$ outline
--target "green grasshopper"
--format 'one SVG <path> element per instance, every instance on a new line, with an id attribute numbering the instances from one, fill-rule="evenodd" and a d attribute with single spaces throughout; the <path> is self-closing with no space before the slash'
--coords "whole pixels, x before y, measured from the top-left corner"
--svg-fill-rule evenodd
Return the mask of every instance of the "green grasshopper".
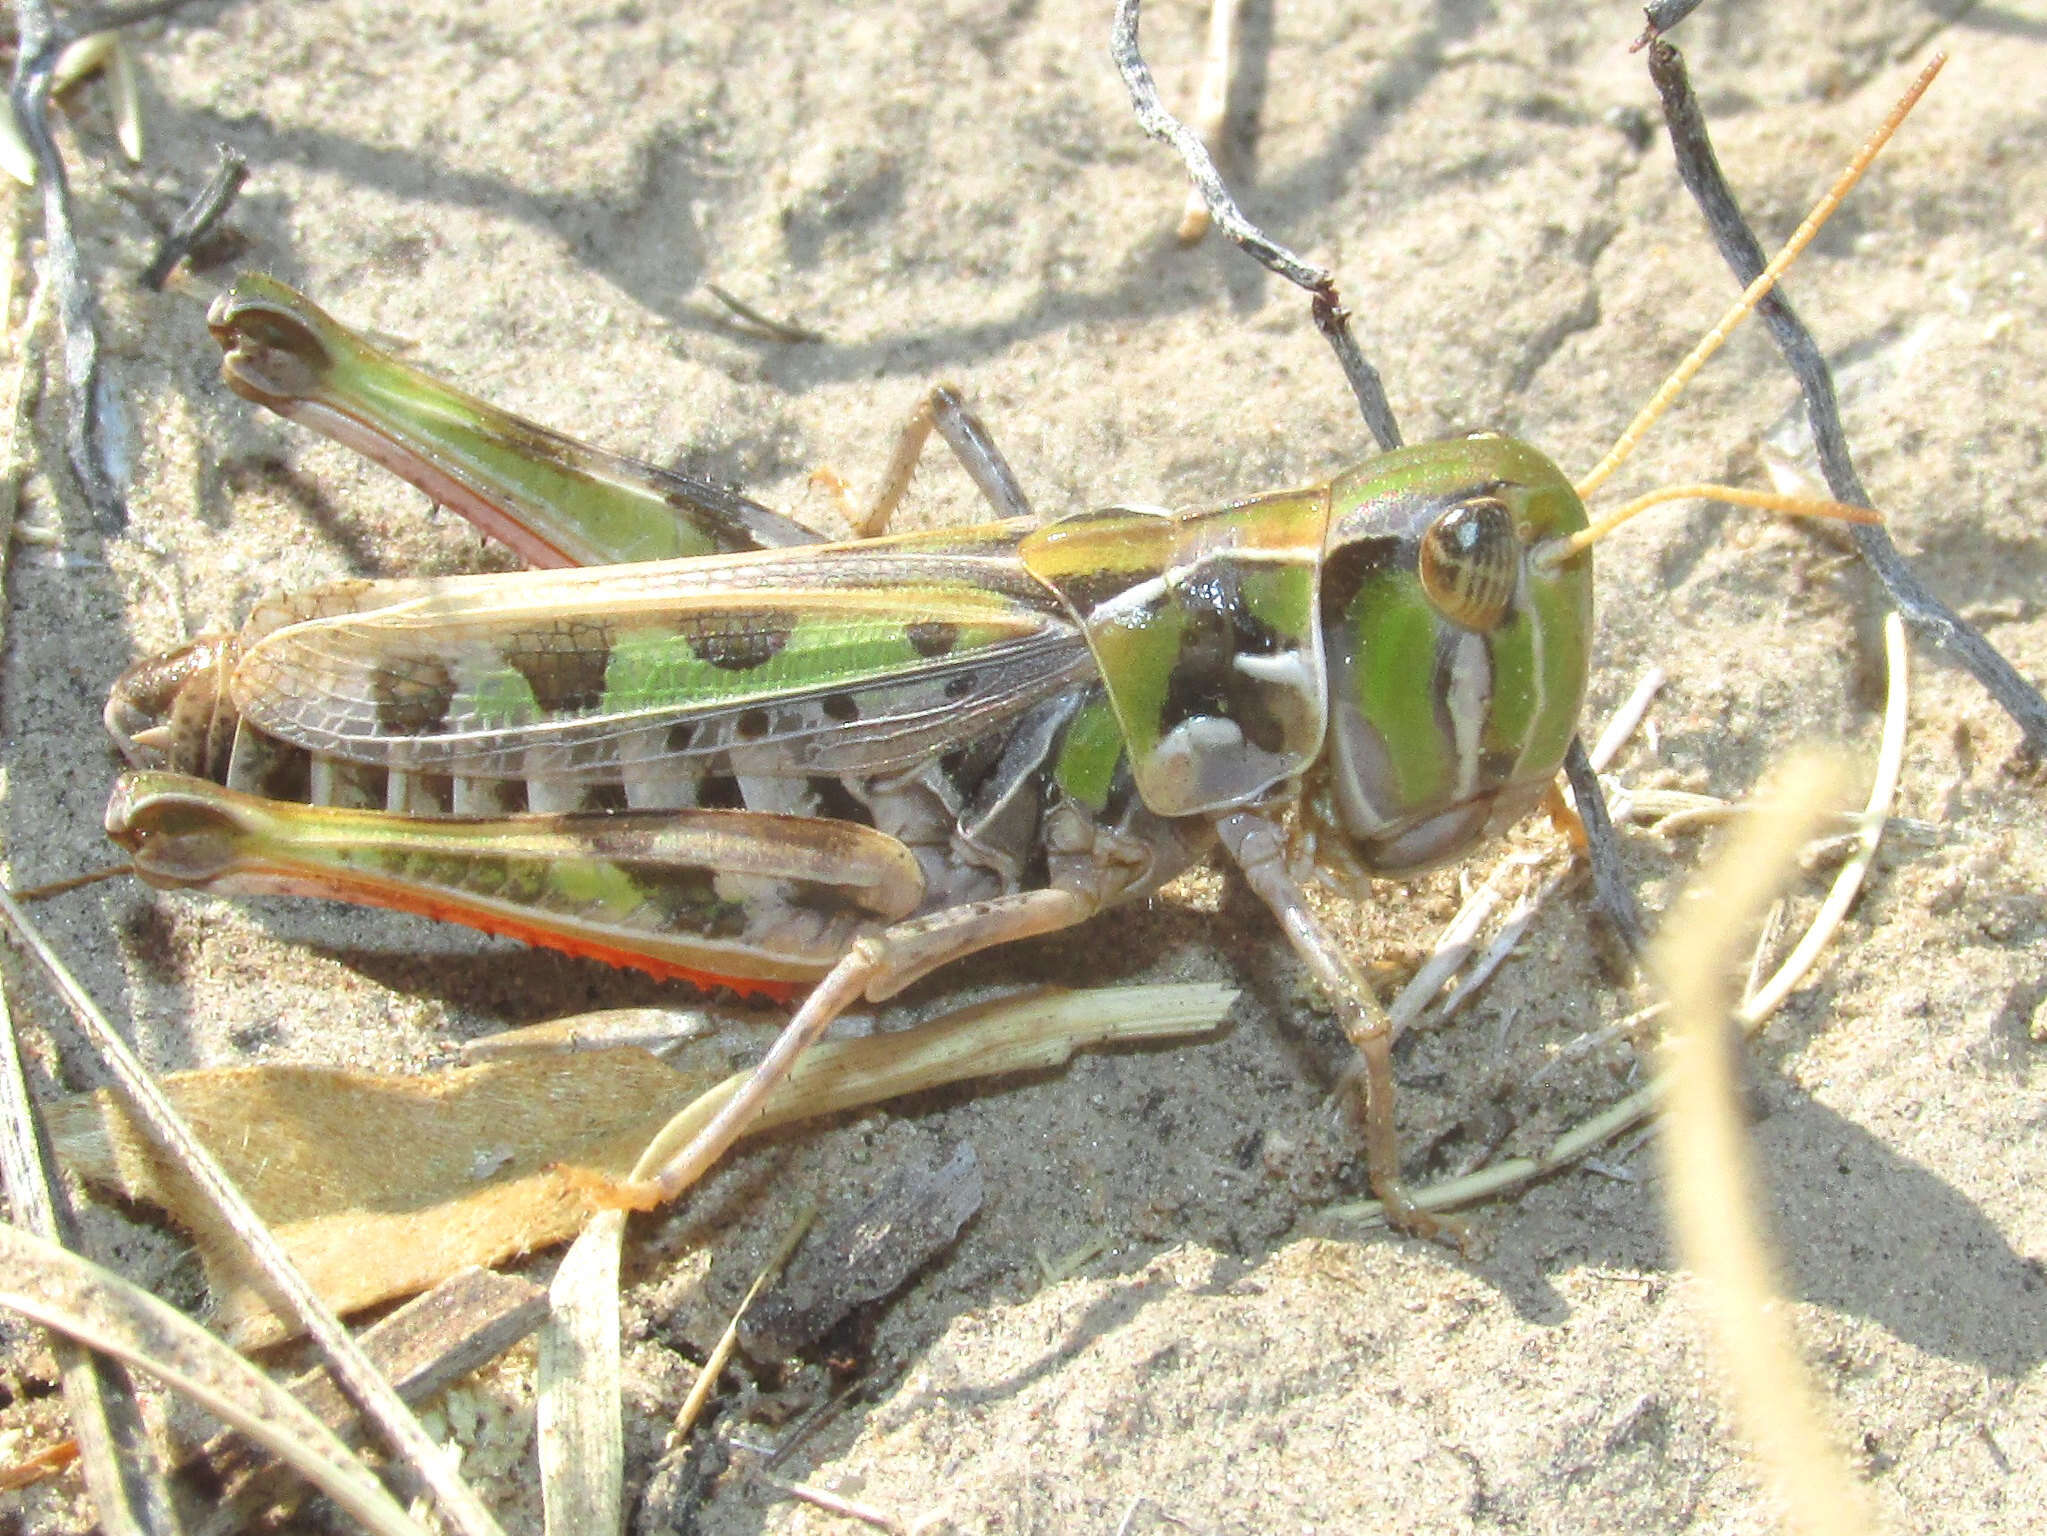
<path id="1" fill-rule="evenodd" d="M 636 1198 L 672 1199 L 731 1143 L 771 1085 L 834 1018 L 981 949 L 1078 925 L 1107 907 L 1147 896 L 1219 845 L 1276 917 L 1363 1055 L 1371 1180 L 1395 1217 L 1425 1227 L 1400 1187 L 1388 1025 L 1369 987 L 1303 898 L 1313 879 L 1349 892 L 1456 859 L 1496 837 L 1545 798 L 1577 726 L 1593 642 L 1591 543 L 1635 506 L 1590 526 L 1579 490 L 1534 447 L 1491 434 L 1398 449 L 1307 488 L 1185 511 L 1125 505 L 1040 523 L 991 440 L 952 390 L 934 390 L 903 436 L 862 538 L 835 543 L 738 495 L 576 443 L 468 397 L 379 352 L 272 279 L 244 277 L 209 315 L 233 390 L 363 451 L 549 570 L 429 580 L 347 581 L 261 603 L 238 634 L 206 636 L 134 668 L 114 687 L 106 722 L 131 765 L 107 809 L 107 830 L 154 886 L 315 895 L 423 913 L 673 977 L 805 999 L 744 1092 Z M 947 441 L 1000 517 L 982 526 L 896 536 L 883 531 L 933 429 Z"/>

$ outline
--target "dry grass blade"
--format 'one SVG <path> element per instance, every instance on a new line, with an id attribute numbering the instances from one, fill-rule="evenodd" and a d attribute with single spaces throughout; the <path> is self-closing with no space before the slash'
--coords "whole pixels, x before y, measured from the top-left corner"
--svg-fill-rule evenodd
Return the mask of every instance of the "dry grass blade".
<path id="1" fill-rule="evenodd" d="M 276 1384 L 182 1314 L 119 1277 L 49 1242 L 0 1224 L 0 1303 L 99 1351 L 151 1373 L 203 1405 L 287 1461 L 378 1536 L 424 1536 L 424 1529 L 410 1518 L 319 1420 Z"/>
<path id="2" fill-rule="evenodd" d="M 1245 0 L 1211 0 L 1200 86 L 1190 124 L 1219 168 L 1224 164 L 1230 97 Z M 1197 243 L 1206 233 L 1212 220 L 1205 198 L 1198 187 L 1190 187 L 1175 237 L 1184 244 Z"/>
<path id="3" fill-rule="evenodd" d="M 717 284 L 706 282 L 705 288 L 719 303 L 743 320 L 756 327 L 770 339 L 791 344 L 817 343 L 825 339 L 822 332 L 771 317 Z"/>
<path id="4" fill-rule="evenodd" d="M 1195 984 L 1040 993 L 965 1009 L 912 1029 L 847 1041 L 826 1041 L 810 1049 L 767 1100 L 749 1133 L 963 1080 L 1058 1067 L 1082 1046 L 1180 1036 L 1215 1027 L 1238 996 L 1230 987 Z M 648 1148 L 632 1179 L 649 1180 L 751 1076 L 741 1072 L 705 1093 L 674 1118 Z"/>
<path id="5" fill-rule="evenodd" d="M 1745 1030 L 1752 1031 L 1777 1008 L 1809 970 L 1851 906 L 1874 859 L 1893 802 L 1900 773 L 1909 711 L 1908 656 L 1903 619 L 1893 611 L 1883 621 L 1889 685 L 1881 746 L 1871 793 L 1856 827 L 1856 850 L 1843 864 L 1820 909 L 1804 936 L 1770 979 L 1743 999 L 1737 1015 Z"/>
<path id="6" fill-rule="evenodd" d="M 781 1478 L 769 1473 L 759 1473 L 758 1477 L 761 1482 L 790 1497 L 835 1514 L 896 1536 L 909 1536 L 910 1528 L 890 1512 L 813 1484 Z"/>
<path id="7" fill-rule="evenodd" d="M 52 1340 L 76 1454 L 103 1528 L 114 1535 L 179 1531 L 175 1509 L 125 1374 L 118 1365 L 82 1348 L 60 1334 Z M 9 1009 L 0 996 L 0 1171 L 11 1213 L 23 1228 L 56 1245 L 64 1245 L 74 1226 L 64 1189 L 52 1181 Z"/>
<path id="8" fill-rule="evenodd" d="M 130 164 L 141 164 L 145 150 L 145 136 L 139 78 L 132 51 L 117 32 L 109 57 L 107 73 L 111 93 L 117 141 Z"/>
<path id="9" fill-rule="evenodd" d="M 11 111 L 0 114 L 0 169 L 21 186 L 34 187 L 38 172 L 37 162 Z"/>
<path id="10" fill-rule="evenodd" d="M 1847 1533 L 1867 1529 L 1869 1512 L 1861 1488 L 1832 1444 L 1776 1294 L 1772 1262 L 1759 1227 L 1756 1183 L 1737 1105 L 1735 1036 L 1729 1029 L 1728 971 L 1739 961 L 1739 939 L 1793 869 L 1794 854 L 1836 797 L 1840 774 L 1824 760 L 1803 758 L 1782 774 L 1781 789 L 1717 852 L 1697 887 L 1687 923 L 1666 927 L 1653 952 L 1653 964 L 1671 1000 L 1669 1089 L 1664 1142 L 1669 1171 L 1672 1219 L 1680 1252 L 1704 1283 L 1738 1414 L 1791 1506 L 1793 1527 L 1814 1533 Z"/>
<path id="11" fill-rule="evenodd" d="M 1590 761 L 1596 771 L 1604 772 L 1639 727 L 1650 704 L 1667 679 L 1662 667 L 1651 666 L 1640 678 L 1628 696 L 1610 718 L 1590 752 Z"/>
<path id="12" fill-rule="evenodd" d="M 634 1046 L 660 1054 L 663 1049 L 712 1032 L 716 1022 L 711 1011 L 704 1008 L 631 1007 L 578 1014 L 557 1020 L 511 1028 L 464 1043 L 459 1050 L 462 1062 L 471 1063 L 537 1056 L 555 1057 L 565 1053 L 591 1052 Z M 717 1018 L 748 1017 L 719 1010 Z"/>
<path id="13" fill-rule="evenodd" d="M 1569 875 L 1568 871 L 1552 875 L 1515 904 L 1488 945 L 1459 980 L 1456 986 L 1443 1000 L 1435 1015 L 1439 1024 L 1454 1015 L 1509 958 L 1527 932 L 1538 912 L 1556 892 L 1562 889 Z"/>
<path id="14" fill-rule="evenodd" d="M 418 1421 L 296 1269 L 217 1162 L 176 1113 L 148 1071 L 13 898 L 0 889 L 0 913 L 46 973 L 109 1070 L 125 1108 L 148 1128 L 162 1154 L 177 1164 L 208 1199 L 223 1224 L 233 1231 L 302 1327 L 316 1341 L 339 1382 L 393 1448 L 434 1495 L 455 1528 L 473 1536 L 496 1536 L 498 1525 L 471 1490 L 457 1476 Z"/>
<path id="15" fill-rule="evenodd" d="M 619 1273 L 626 1212 L 604 1210 L 591 1221 L 560 1265 L 549 1293 L 550 1313 L 540 1335 L 537 1432 L 545 1527 L 550 1536 L 610 1536 L 623 1528 L 623 1446 Z"/>
<path id="16" fill-rule="evenodd" d="M 1478 933 L 1500 901 L 1500 891 L 1495 884 L 1515 857 L 1509 854 L 1465 901 L 1448 925 L 1440 932 L 1430 955 L 1387 1009 L 1389 1028 L 1396 1039 L 1423 1014 L 1455 972 L 1471 957 Z"/>

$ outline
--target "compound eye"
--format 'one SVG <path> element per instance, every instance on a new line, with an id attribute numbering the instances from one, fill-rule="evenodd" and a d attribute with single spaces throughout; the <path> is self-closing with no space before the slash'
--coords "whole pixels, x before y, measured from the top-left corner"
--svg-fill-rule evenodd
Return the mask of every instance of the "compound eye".
<path id="1" fill-rule="evenodd" d="M 1522 552 L 1510 510 L 1498 497 L 1481 494 L 1449 508 L 1421 535 L 1419 574 L 1425 592 L 1433 606 L 1449 621 L 1469 630 L 1484 632 L 1494 629 L 1507 618 L 1515 592 Z"/>

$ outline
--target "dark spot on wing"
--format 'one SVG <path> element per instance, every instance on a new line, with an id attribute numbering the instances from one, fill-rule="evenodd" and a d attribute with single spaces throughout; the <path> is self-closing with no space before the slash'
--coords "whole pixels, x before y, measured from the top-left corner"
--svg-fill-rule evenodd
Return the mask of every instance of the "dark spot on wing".
<path id="1" fill-rule="evenodd" d="M 388 736 L 412 736 L 432 733 L 441 727 L 456 691 L 453 677 L 445 665 L 433 658 L 417 657 L 385 662 L 374 671 L 371 684 L 376 703 L 379 733 Z"/>
<path id="2" fill-rule="evenodd" d="M 771 610 L 748 616 L 744 629 L 713 629 L 689 635 L 687 642 L 693 654 L 703 663 L 728 671 L 741 672 L 756 669 L 773 659 L 789 642 L 797 618 L 792 612 Z"/>
<path id="3" fill-rule="evenodd" d="M 908 626 L 907 635 L 910 643 L 919 655 L 928 659 L 947 655 L 957 646 L 959 638 L 959 626 L 949 621 L 917 621 Z"/>
<path id="4" fill-rule="evenodd" d="M 745 740 L 758 740 L 769 732 L 771 721 L 767 709 L 756 707 L 743 711 L 736 719 L 735 728 L 738 735 Z"/>
<path id="5" fill-rule="evenodd" d="M 601 707 L 604 697 L 605 675 L 611 652 L 610 625 L 592 620 L 563 621 L 545 630 L 524 634 L 506 648 L 506 660 L 528 680 L 542 714 L 560 717 L 592 713 Z"/>
<path id="6" fill-rule="evenodd" d="M 822 712 L 830 719 L 839 723 L 850 723 L 860 718 L 860 707 L 851 694 L 840 692 L 824 695 L 820 705 Z"/>

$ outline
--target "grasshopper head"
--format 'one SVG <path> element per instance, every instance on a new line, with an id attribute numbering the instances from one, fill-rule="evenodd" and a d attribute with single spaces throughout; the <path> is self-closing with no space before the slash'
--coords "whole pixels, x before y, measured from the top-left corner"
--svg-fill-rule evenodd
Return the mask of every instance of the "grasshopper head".
<path id="1" fill-rule="evenodd" d="M 1585 691 L 1592 616 L 1590 553 L 1538 561 L 1537 552 L 1586 525 L 1584 508 L 1568 481 L 1541 453 L 1513 440 L 1491 435 L 1420 445 L 1376 458 L 1334 481 L 1318 603 L 1329 694 L 1324 750 L 1305 785 L 1303 827 L 1319 866 L 1337 876 L 1408 874 L 1459 857 L 1532 809 L 1557 771 L 1574 731 Z"/>
<path id="2" fill-rule="evenodd" d="M 1019 546 L 1026 568 L 1059 594 L 1087 636 L 1141 797 L 1160 816 L 1211 815 L 1299 785 L 1306 855 L 1331 877 L 1404 874 L 1456 858 L 1531 809 L 1563 760 L 1584 695 L 1591 622 L 1591 560 L 1561 544 L 1587 521 L 1580 500 L 1559 471 L 1533 448 L 1491 435 L 1426 445 L 1380 456 L 1324 485 L 1178 514 L 1132 507 L 1078 515 L 1033 532 Z"/>

